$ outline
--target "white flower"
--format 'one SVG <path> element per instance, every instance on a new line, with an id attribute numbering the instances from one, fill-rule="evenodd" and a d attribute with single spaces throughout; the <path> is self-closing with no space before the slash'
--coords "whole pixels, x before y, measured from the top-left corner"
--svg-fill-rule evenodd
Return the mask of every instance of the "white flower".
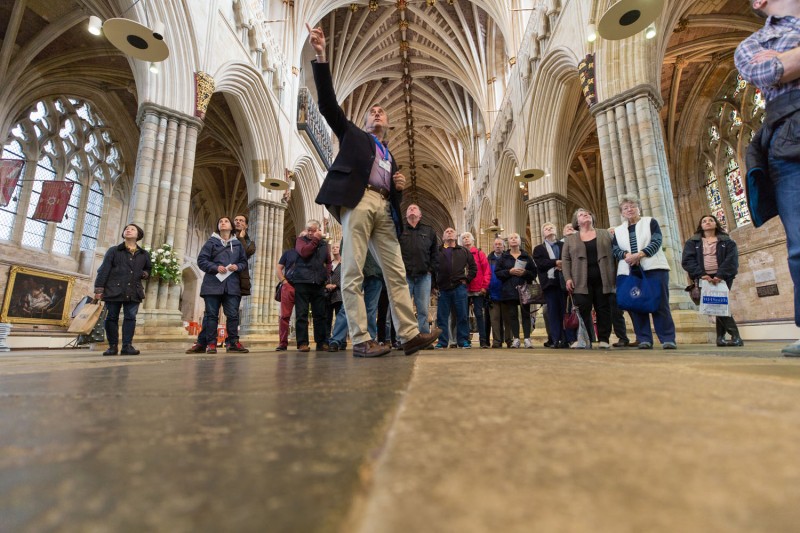
<path id="1" fill-rule="evenodd" d="M 161 248 L 160 248 L 156 250 L 157 255 L 158 254 L 161 254 L 165 251 Z"/>
<path id="2" fill-rule="evenodd" d="M 162 259 L 161 262 L 163 264 L 168 264 L 169 262 L 169 260 L 167 259 Z"/>
<path id="3" fill-rule="evenodd" d="M 170 256 L 171 254 L 172 253 L 168 250 L 165 250 L 164 255 L 166 256 Z"/>

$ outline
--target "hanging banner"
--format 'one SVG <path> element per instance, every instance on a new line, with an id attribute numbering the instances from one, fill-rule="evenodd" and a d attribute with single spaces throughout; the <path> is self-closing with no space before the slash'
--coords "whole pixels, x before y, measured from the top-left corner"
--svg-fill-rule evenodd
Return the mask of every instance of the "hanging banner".
<path id="1" fill-rule="evenodd" d="M 581 84 L 582 93 L 587 104 L 590 108 L 597 103 L 597 99 L 595 87 L 595 79 L 594 58 L 594 54 L 587 54 L 585 58 L 578 64 L 579 77 Z"/>
<path id="2" fill-rule="evenodd" d="M 5 159 L 0 159 L 0 207 L 6 207 L 11 199 L 18 182 L 24 162 L 23 160 Z"/>
<path id="3" fill-rule="evenodd" d="M 70 199 L 75 182 L 67 181 L 48 181 L 42 184 L 42 189 L 38 204 L 32 218 L 38 220 L 56 222 L 61 222 Z"/>

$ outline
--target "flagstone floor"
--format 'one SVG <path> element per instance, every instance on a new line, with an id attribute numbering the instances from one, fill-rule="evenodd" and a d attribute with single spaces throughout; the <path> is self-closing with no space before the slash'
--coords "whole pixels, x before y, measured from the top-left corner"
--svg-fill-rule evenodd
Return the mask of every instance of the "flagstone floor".
<path id="1" fill-rule="evenodd" d="M 145 353 L 136 357 L 102 357 L 88 350 L 0 353 L 0 531 L 86 531 L 490 532 L 708 532 L 797 531 L 800 520 L 800 360 L 780 357 L 780 343 L 750 342 L 743 349 L 682 345 L 678 351 L 446 350 L 362 360 L 345 353 L 256 352 L 244 355 L 193 356 L 166 351 Z"/>

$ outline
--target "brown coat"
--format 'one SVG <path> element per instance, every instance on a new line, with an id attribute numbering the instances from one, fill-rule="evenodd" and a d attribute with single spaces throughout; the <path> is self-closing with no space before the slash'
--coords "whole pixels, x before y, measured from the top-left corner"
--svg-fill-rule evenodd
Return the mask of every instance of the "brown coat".
<path id="1" fill-rule="evenodd" d="M 585 244 L 581 241 L 579 232 L 565 238 L 564 246 L 562 254 L 562 270 L 565 280 L 572 279 L 575 286 L 574 292 L 580 294 L 588 294 L 588 273 L 587 256 Z M 603 286 L 603 293 L 607 294 L 615 292 L 616 266 L 612 251 L 612 237 L 606 229 L 596 229 L 598 258 Z"/>

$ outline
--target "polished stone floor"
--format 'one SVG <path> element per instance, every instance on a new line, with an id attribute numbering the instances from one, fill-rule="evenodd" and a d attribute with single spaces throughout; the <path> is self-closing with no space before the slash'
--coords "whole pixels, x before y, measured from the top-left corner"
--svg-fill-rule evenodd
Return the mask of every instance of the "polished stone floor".
<path id="1" fill-rule="evenodd" d="M 417 357 L 352 358 L 350 353 L 256 352 L 244 355 L 192 356 L 164 351 L 133 357 L 102 357 L 86 350 L 0 353 L 0 531 L 122 532 L 126 531 L 433 532 L 788 532 L 800 529 L 800 360 L 780 357 L 780 343 L 751 343 L 741 349 L 682 345 L 678 351 L 468 350 L 424 351 Z"/>

